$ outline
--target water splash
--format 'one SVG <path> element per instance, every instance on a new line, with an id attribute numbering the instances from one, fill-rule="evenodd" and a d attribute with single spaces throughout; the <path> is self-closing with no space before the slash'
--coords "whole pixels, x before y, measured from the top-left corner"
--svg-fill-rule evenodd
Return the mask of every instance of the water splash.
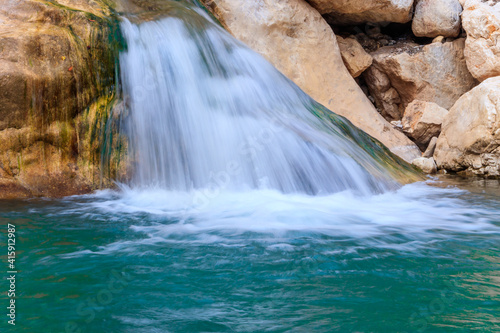
<path id="1" fill-rule="evenodd" d="M 129 49 L 120 56 L 123 86 L 130 110 L 130 141 L 135 174 L 132 184 L 135 188 L 153 187 L 179 191 L 213 187 L 235 190 L 264 188 L 275 189 L 286 193 L 297 192 L 312 194 L 324 194 L 350 189 L 364 193 L 382 192 L 399 186 L 392 173 L 408 167 L 391 154 L 377 141 L 357 129 L 342 117 L 336 116 L 314 101 L 264 59 L 237 41 L 214 22 L 200 8 L 176 6 L 166 18 L 134 24 L 127 20 L 122 23 L 122 30 Z"/>

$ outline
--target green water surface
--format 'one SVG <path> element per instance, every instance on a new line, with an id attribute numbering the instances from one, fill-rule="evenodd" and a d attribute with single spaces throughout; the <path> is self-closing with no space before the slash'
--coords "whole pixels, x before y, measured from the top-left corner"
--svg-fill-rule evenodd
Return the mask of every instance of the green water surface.
<path id="1" fill-rule="evenodd" d="M 4 277 L 1 284 L 2 332 L 253 332 L 500 332 L 500 235 L 498 182 L 459 183 L 472 192 L 434 194 L 433 200 L 450 206 L 450 212 L 458 208 L 445 201 L 459 196 L 459 205 L 474 207 L 468 217 L 472 229 L 426 229 L 425 236 L 414 236 L 422 231 L 404 227 L 406 216 L 396 214 L 397 223 L 383 227 L 383 232 L 371 235 L 356 231 L 351 234 L 302 230 L 285 230 L 278 233 L 254 230 L 224 230 L 216 226 L 202 231 L 160 233 L 147 230 L 180 223 L 173 215 L 121 210 L 102 210 L 94 204 L 117 199 L 118 194 L 57 200 L 0 201 L 2 265 L 0 272 Z M 16 326 L 7 324 L 7 231 L 8 223 L 16 225 Z M 479 221 L 490 226 L 480 230 L 473 226 Z M 347 219 L 337 222 L 347 225 L 354 222 Z"/>

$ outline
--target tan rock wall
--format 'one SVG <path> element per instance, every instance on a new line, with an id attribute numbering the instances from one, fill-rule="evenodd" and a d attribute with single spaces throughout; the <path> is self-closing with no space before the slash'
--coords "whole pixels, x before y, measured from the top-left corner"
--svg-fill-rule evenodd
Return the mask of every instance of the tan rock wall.
<path id="1" fill-rule="evenodd" d="M 401 120 L 405 107 L 414 100 L 418 100 L 435 103 L 448 110 L 461 95 L 473 88 L 477 83 L 468 70 L 464 56 L 465 39 L 461 38 L 453 41 L 442 43 L 438 42 L 423 46 L 409 42 L 381 48 L 372 54 L 373 58 L 373 65 L 364 74 L 371 93 L 383 115 L 389 119 Z"/>
<path id="2" fill-rule="evenodd" d="M 308 0 L 308 2 L 322 14 L 328 14 L 332 16 L 332 20 L 340 24 L 352 24 L 366 22 L 392 22 L 405 23 L 410 21 L 411 17 L 411 13 L 413 6 L 413 0 Z"/>
<path id="3" fill-rule="evenodd" d="M 210 0 L 205 3 L 234 36 L 262 55 L 284 74 L 294 82 L 314 99 L 336 113 L 348 118 L 352 123 L 379 140 L 393 152 L 408 161 L 413 160 L 419 153 L 418 148 L 403 134 L 395 129 L 381 117 L 353 79 L 343 63 L 335 36 L 330 27 L 318 12 L 303 0 L 265 0 L 259 1 L 233 0 Z"/>
<path id="4" fill-rule="evenodd" d="M 462 15 L 463 26 L 467 34 L 465 53 L 468 68 L 474 77 L 481 81 L 491 77 L 500 76 L 500 2 L 495 1 L 468 0 L 464 2 L 464 11 Z"/>
<path id="5" fill-rule="evenodd" d="M 99 123 L 87 124 L 78 121 L 81 114 L 93 110 L 105 100 L 111 103 L 114 93 L 114 70 L 118 47 L 115 43 L 118 26 L 110 16 L 110 8 L 102 2 L 82 0 L 75 1 L 45 2 L 30 0 L 16 1 L 0 0 L 0 90 L 0 184 L 4 184 L 0 197 L 11 197 L 15 193 L 26 195 L 60 196 L 87 192 L 99 186 L 100 159 L 89 160 L 83 157 L 92 153 L 84 150 L 83 138 L 95 128 L 103 125 Z M 104 121 L 108 114 L 102 114 L 100 121 Z"/>
<path id="6" fill-rule="evenodd" d="M 461 22 L 460 16 L 462 12 L 462 7 L 458 0 L 417 0 L 415 8 L 415 13 L 412 22 L 412 29 L 415 35 L 419 37 L 429 37 L 433 38 L 438 36 L 451 37 L 456 37 L 460 34 Z"/>
<path id="7" fill-rule="evenodd" d="M 434 157 L 437 163 L 438 167 L 454 171 L 466 171 L 472 174 L 495 176 L 500 176 L 500 116 L 500 76 L 486 80 L 460 98 L 452 108 L 442 124 L 442 132 L 438 139 Z"/>

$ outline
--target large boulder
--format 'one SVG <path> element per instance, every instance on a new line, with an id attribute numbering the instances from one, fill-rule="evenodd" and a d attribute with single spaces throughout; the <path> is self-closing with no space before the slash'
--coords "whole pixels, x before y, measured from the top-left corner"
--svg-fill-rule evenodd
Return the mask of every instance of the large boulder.
<path id="1" fill-rule="evenodd" d="M 111 9 L 101 1 L 79 0 L 71 1 L 67 0 L 44 2 L 32 0 L 14 1 L 0 0 L 0 94 L 0 198 L 37 195 L 58 196 L 87 192 L 99 185 L 99 149 L 90 151 L 92 143 L 88 140 L 100 126 L 99 121 L 89 125 L 88 119 L 95 120 L 93 112 L 102 112 L 94 105 L 99 99 L 101 106 L 112 99 L 113 92 L 115 63 L 117 51 L 108 41 L 118 26 L 116 20 L 111 18 Z M 100 116 L 106 116 L 104 111 Z"/>
<path id="2" fill-rule="evenodd" d="M 412 161 L 412 164 L 425 173 L 429 174 L 433 174 L 437 172 L 437 169 L 436 164 L 433 158 L 420 157 Z"/>
<path id="3" fill-rule="evenodd" d="M 405 23 L 411 21 L 411 13 L 413 6 L 413 0 L 308 0 L 308 2 L 322 14 L 329 14 L 333 22 L 339 24 L 352 24 L 368 22 L 392 22 Z"/>
<path id="4" fill-rule="evenodd" d="M 450 110 L 442 125 L 442 132 L 438 139 L 434 157 L 439 168 L 455 171 L 464 171 L 474 174 L 496 176 L 500 176 L 500 116 L 500 77 L 494 77 L 484 81 L 478 86 L 462 96 Z"/>
<path id="5" fill-rule="evenodd" d="M 360 76 L 365 70 L 371 66 L 373 60 L 370 54 L 367 53 L 356 39 L 352 37 L 344 38 L 337 36 L 337 40 L 340 50 L 342 58 L 346 67 L 354 78 Z"/>
<path id="6" fill-rule="evenodd" d="M 406 109 L 402 120 L 403 132 L 413 139 L 422 150 L 425 150 L 433 137 L 439 136 L 442 123 L 449 111 L 434 103 L 416 100 L 411 102 Z"/>
<path id="7" fill-rule="evenodd" d="M 488 78 L 500 75 L 500 1 L 472 0 L 466 0 L 464 3 L 464 10 L 462 16 L 463 27 L 467 34 L 465 50 L 465 56 L 469 70 L 476 79 L 482 81 Z"/>
<path id="8" fill-rule="evenodd" d="M 465 39 L 461 38 L 453 41 L 444 43 L 438 42 L 423 46 L 409 42 L 405 42 L 390 46 L 383 47 L 372 53 L 374 64 L 363 74 L 371 94 L 383 116 L 390 120 L 400 120 L 407 105 L 414 100 L 433 102 L 446 109 L 450 108 L 460 96 L 474 87 L 477 83 L 468 71 L 464 56 Z"/>
<path id="9" fill-rule="evenodd" d="M 461 20 L 460 17 L 462 10 L 462 6 L 458 0 L 418 0 L 418 1 L 415 7 L 415 13 L 412 22 L 412 29 L 414 34 L 419 37 L 428 37 L 433 38 L 438 36 L 451 37 L 457 37 L 460 33 Z"/>
<path id="10" fill-rule="evenodd" d="M 236 37 L 261 54 L 286 76 L 294 82 L 314 99 L 336 113 L 346 117 L 355 125 L 383 143 L 393 152 L 410 162 L 419 155 L 419 150 L 404 134 L 396 130 L 385 120 L 381 117 L 356 83 L 344 65 L 334 32 L 318 12 L 303 0 L 264 0 L 260 1 L 234 0 L 206 0 L 206 4 L 226 28 Z"/>

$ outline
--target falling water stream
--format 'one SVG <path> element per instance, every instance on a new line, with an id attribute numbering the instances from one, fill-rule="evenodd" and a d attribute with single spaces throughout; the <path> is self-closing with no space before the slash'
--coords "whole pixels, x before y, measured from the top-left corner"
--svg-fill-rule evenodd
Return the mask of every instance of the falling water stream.
<path id="1" fill-rule="evenodd" d="M 312 100 L 262 58 L 222 30 L 201 8 L 172 1 L 172 9 L 160 17 L 126 16 L 121 27 L 128 48 L 119 56 L 125 105 L 123 129 L 129 140 L 132 179 L 113 190 L 55 200 L 0 201 L 0 222 L 16 224 L 18 241 L 17 326 L 12 329 L 3 319 L 1 329 L 27 332 L 397 332 L 500 332 L 500 186 L 497 180 L 462 181 L 455 178 L 431 178 L 405 185 L 403 180 L 416 179 L 415 172 L 376 141 Z M 2 304 L 6 306 L 7 280 L 1 279 Z M 5 238 L 1 238 L 0 247 L 6 248 Z"/>
<path id="2" fill-rule="evenodd" d="M 127 43 L 127 51 L 122 53 L 120 58 L 123 86 L 130 110 L 130 142 L 133 154 L 137 158 L 135 178 L 131 185 L 135 188 L 153 187 L 183 191 L 204 188 L 214 183 L 223 183 L 225 188 L 234 190 L 268 188 L 287 193 L 327 194 L 349 189 L 368 194 L 396 188 L 396 184 L 386 167 L 389 161 L 398 163 L 371 138 L 359 131 L 346 120 L 331 113 L 314 101 L 260 56 L 239 42 L 195 8 L 163 19 L 135 24 L 125 20 L 121 26 Z"/>

